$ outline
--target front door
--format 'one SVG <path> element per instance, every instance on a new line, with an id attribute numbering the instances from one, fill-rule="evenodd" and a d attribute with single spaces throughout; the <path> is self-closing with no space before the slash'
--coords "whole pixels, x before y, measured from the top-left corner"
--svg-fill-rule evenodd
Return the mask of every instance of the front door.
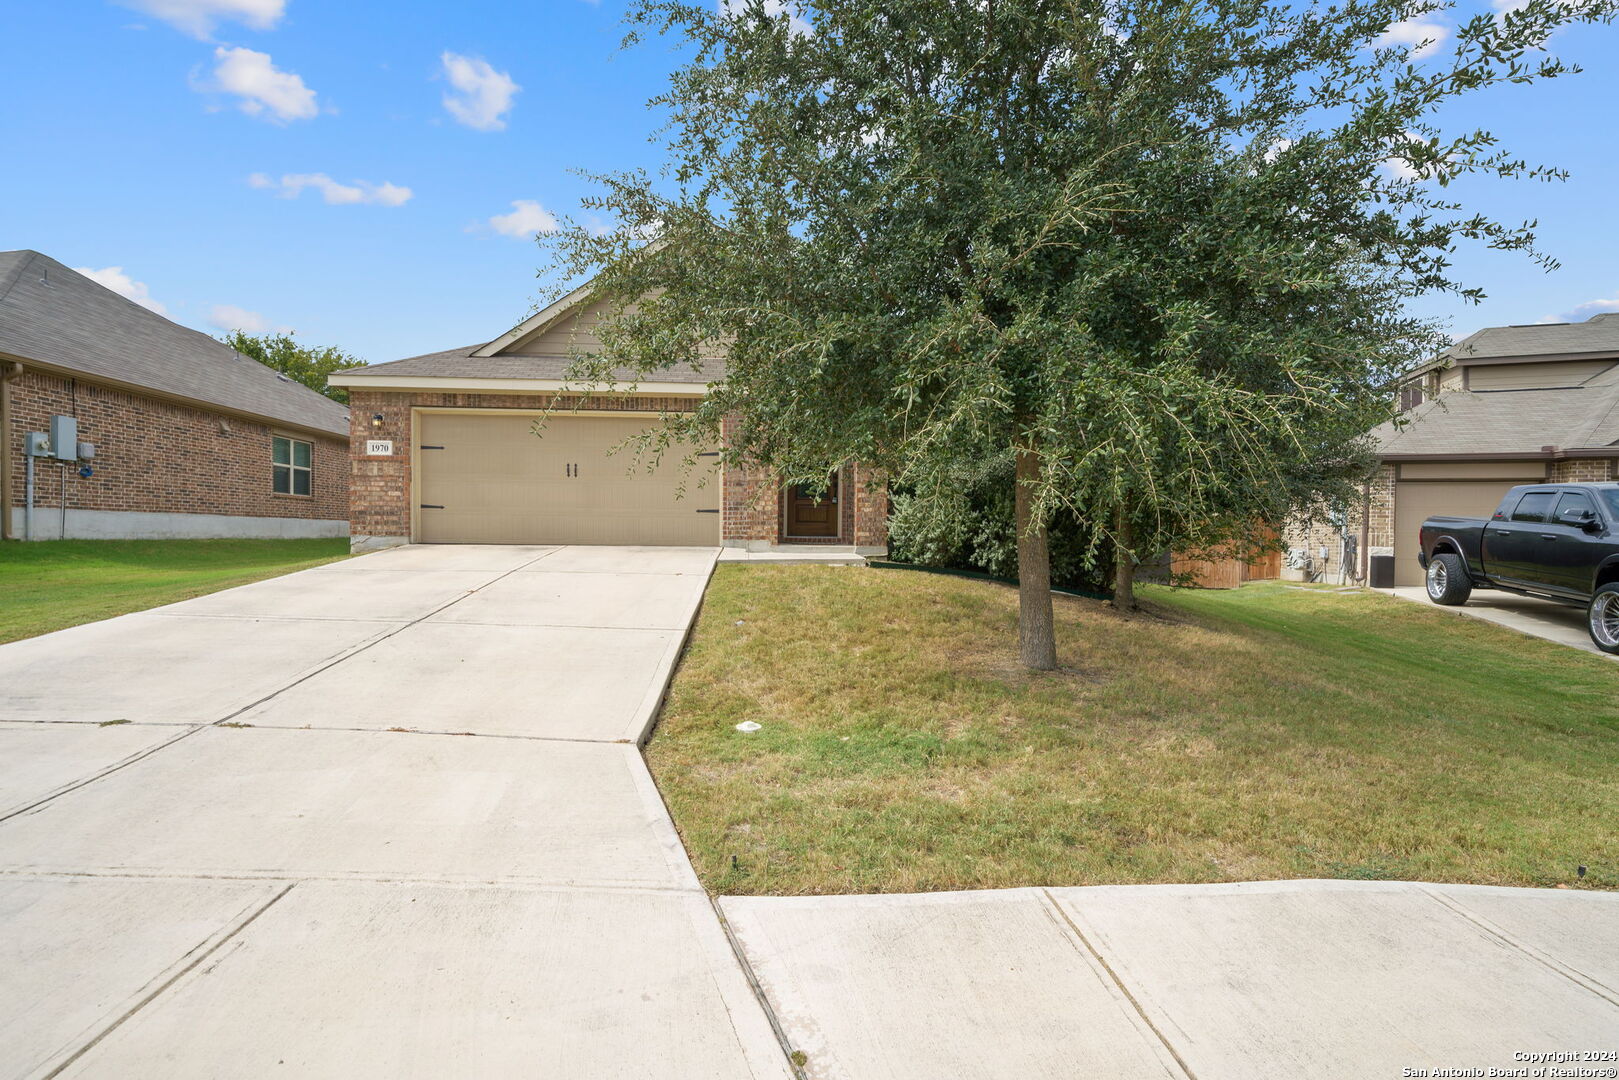
<path id="1" fill-rule="evenodd" d="M 830 476 L 826 490 L 818 496 L 813 488 L 803 485 L 790 485 L 785 492 L 785 538 L 836 538 L 839 534 L 839 493 L 837 475 Z"/>

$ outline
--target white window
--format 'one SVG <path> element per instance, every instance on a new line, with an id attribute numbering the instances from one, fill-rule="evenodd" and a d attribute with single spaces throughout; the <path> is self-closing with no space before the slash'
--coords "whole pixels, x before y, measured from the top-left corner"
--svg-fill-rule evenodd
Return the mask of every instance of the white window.
<path id="1" fill-rule="evenodd" d="M 274 493 L 308 496 L 312 490 L 312 443 L 278 436 L 273 438 L 272 458 L 273 462 L 273 489 Z"/>

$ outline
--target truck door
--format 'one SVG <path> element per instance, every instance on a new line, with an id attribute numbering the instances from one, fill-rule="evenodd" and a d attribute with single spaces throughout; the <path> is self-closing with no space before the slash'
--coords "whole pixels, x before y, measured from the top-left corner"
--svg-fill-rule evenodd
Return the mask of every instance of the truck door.
<path id="1" fill-rule="evenodd" d="M 1567 490 L 1559 495 L 1546 526 L 1544 547 L 1540 557 L 1552 585 L 1583 597 L 1591 594 L 1596 566 L 1611 548 L 1611 543 L 1601 531 L 1591 530 L 1590 524 L 1602 520 L 1593 499 L 1586 492 Z"/>
<path id="2" fill-rule="evenodd" d="M 1505 519 L 1493 519 L 1485 523 L 1481 547 L 1486 574 L 1504 582 L 1545 587 L 1545 571 L 1538 565 L 1542 534 L 1547 532 L 1546 522 L 1552 511 L 1558 491 L 1531 489 L 1523 494 Z"/>

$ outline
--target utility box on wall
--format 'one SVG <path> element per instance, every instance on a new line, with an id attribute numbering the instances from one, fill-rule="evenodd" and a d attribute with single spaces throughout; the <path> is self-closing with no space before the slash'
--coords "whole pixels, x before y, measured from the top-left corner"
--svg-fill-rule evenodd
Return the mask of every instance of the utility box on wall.
<path id="1" fill-rule="evenodd" d="M 78 436 L 77 421 L 75 417 L 63 415 L 56 415 L 51 417 L 50 430 L 51 455 L 62 461 L 77 461 Z"/>

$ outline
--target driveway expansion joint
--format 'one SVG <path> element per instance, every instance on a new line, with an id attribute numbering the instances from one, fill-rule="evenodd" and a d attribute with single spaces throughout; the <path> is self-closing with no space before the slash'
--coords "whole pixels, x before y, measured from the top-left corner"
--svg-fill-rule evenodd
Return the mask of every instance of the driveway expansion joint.
<path id="1" fill-rule="evenodd" d="M 1136 1015 L 1171 1057 L 1188 1080 L 1198 1079 L 1178 1049 L 1148 1013 L 1139 1000 L 1114 967 L 1081 929 L 1067 910 L 1058 902 L 1049 889 L 1042 887 L 1038 891 L 1048 915 L 1055 913 L 1059 928 L 1067 931 L 1078 948 L 1089 955 L 1112 982 L 1117 991 L 1122 995 Z"/>

